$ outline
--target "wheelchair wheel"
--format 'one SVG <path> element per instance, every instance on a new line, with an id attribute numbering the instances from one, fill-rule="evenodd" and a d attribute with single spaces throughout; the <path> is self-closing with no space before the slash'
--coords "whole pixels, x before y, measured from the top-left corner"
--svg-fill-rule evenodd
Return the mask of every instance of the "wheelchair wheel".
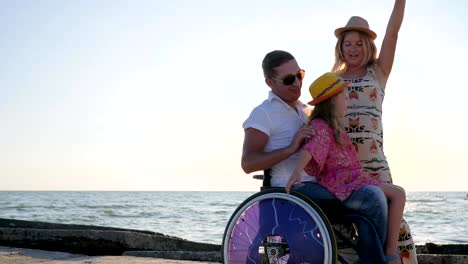
<path id="1" fill-rule="evenodd" d="M 274 188 L 254 194 L 247 199 L 234 211 L 226 227 L 223 239 L 223 263 L 318 263 L 333 264 L 338 263 L 337 254 L 337 246 L 331 224 L 318 205 L 300 193 L 292 191 L 290 195 L 285 193 L 283 188 Z"/>

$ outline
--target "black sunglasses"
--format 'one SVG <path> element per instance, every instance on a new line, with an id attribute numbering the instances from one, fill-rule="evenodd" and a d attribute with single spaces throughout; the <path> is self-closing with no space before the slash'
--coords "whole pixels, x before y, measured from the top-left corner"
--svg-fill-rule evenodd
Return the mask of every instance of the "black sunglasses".
<path id="1" fill-rule="evenodd" d="M 293 84 L 295 82 L 296 78 L 300 81 L 302 81 L 304 77 L 305 73 L 305 71 L 301 69 L 296 74 L 292 74 L 288 75 L 282 79 L 271 78 L 271 79 L 279 81 L 282 81 L 283 84 L 288 86 Z"/>

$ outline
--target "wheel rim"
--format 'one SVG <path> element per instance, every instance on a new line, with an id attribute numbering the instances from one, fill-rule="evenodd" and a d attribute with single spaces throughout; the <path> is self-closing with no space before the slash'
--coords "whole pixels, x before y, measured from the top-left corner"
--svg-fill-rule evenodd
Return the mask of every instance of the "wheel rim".
<path id="1" fill-rule="evenodd" d="M 326 225 L 319 214 L 307 202 L 295 196 L 282 193 L 268 193 L 254 197 L 240 207 L 232 217 L 225 234 L 225 241 L 223 250 L 225 263 L 262 263 L 261 258 L 259 253 L 259 249 L 266 237 L 276 236 L 280 236 L 287 242 L 288 248 L 288 256 L 284 256 L 276 263 L 285 263 L 288 261 L 295 263 L 305 262 L 312 263 L 332 263 L 333 255 L 332 242 Z"/>

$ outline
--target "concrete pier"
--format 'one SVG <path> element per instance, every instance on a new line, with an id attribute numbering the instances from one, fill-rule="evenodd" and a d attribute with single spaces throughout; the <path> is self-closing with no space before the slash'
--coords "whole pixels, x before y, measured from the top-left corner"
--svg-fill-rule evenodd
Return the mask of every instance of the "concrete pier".
<path id="1" fill-rule="evenodd" d="M 0 218 L 0 246 L 36 249 L 52 251 L 67 252 L 75 254 L 81 254 L 89 256 L 121 256 L 128 252 L 127 254 L 144 254 L 142 253 L 130 253 L 133 252 L 143 252 L 154 251 L 165 258 L 172 259 L 207 261 L 213 261 L 217 262 L 221 261 L 221 246 L 213 244 L 195 242 L 154 232 L 98 226 L 61 224 Z"/>
<path id="2" fill-rule="evenodd" d="M 0 246 L 0 263 L 5 264 L 35 264 L 39 263 L 44 264 L 163 264 L 161 263 L 170 264 L 176 264 L 217 263 L 215 262 L 201 262 L 177 260 L 173 260 L 157 258 L 136 257 L 130 256 L 90 256 L 60 252 L 39 250 L 35 249 L 13 248 Z"/>
<path id="3" fill-rule="evenodd" d="M 154 232 L 128 229 L 86 225 L 74 225 L 7 219 L 0 218 L 0 263 L 28 264 L 32 263 L 63 264 L 84 263 L 88 264 L 127 263 L 195 263 L 217 263 L 222 262 L 220 245 L 194 242 L 183 239 Z M 468 264 L 468 244 L 440 245 L 428 243 L 424 245 L 417 245 L 418 260 L 420 264 Z"/>

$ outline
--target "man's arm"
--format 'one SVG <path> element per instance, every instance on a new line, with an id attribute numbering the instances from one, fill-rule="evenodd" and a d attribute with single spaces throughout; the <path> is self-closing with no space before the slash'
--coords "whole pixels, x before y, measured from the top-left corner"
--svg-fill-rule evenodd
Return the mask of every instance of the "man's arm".
<path id="1" fill-rule="evenodd" d="M 291 144 L 285 148 L 275 150 L 271 152 L 263 152 L 269 138 L 268 135 L 254 128 L 249 128 L 245 129 L 245 133 L 244 140 L 242 157 L 241 162 L 241 166 L 245 173 L 250 173 L 256 171 L 264 170 L 270 168 L 274 165 L 287 158 L 299 150 L 303 143 L 304 139 L 313 135 L 312 129 L 306 126 L 298 131 L 292 140 Z"/>

